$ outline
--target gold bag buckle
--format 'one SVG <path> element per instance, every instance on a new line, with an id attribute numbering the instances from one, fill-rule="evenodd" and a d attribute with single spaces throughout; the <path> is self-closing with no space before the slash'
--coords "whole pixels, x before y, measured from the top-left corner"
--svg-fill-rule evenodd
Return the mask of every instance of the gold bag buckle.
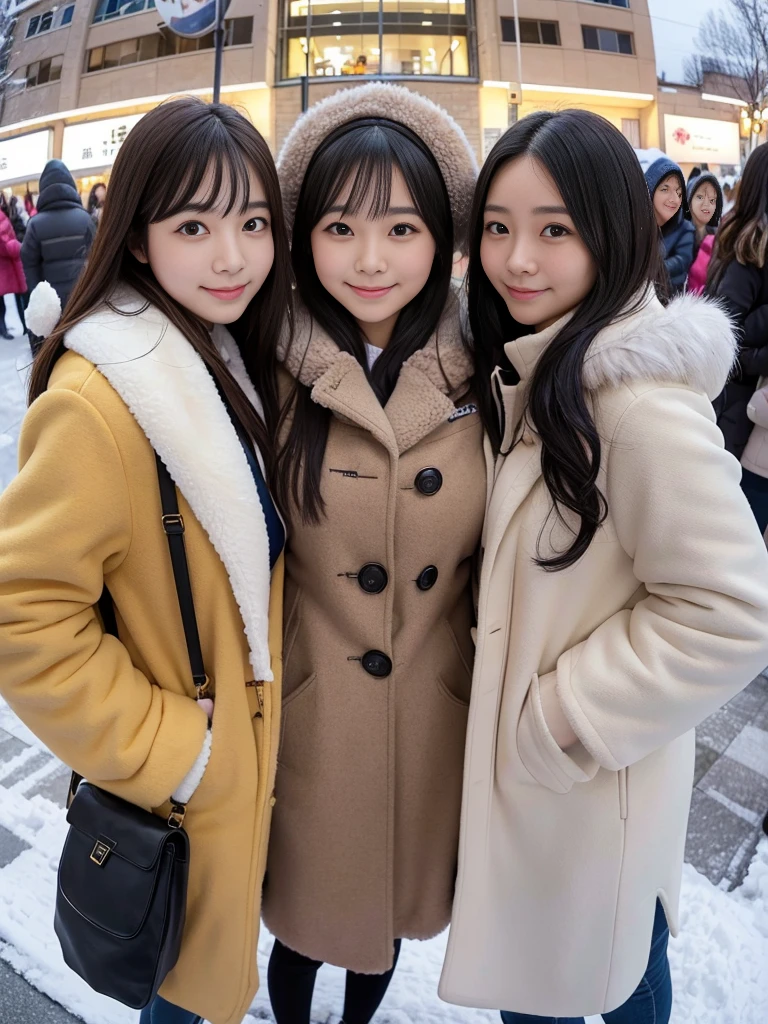
<path id="1" fill-rule="evenodd" d="M 103 836 L 99 836 L 90 855 L 90 860 L 99 867 L 103 867 L 106 861 L 116 846 L 116 842 Z"/>

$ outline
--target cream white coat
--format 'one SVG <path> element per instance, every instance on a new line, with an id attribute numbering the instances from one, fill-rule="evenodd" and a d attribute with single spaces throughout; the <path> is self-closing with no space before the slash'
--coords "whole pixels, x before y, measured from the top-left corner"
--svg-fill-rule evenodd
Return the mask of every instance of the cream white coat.
<path id="1" fill-rule="evenodd" d="M 570 533 L 553 515 L 540 467 L 541 443 L 529 425 L 507 456 L 499 458 L 485 526 L 476 656 L 468 731 L 457 891 L 440 995 L 449 1002 L 557 1017 L 608 1012 L 629 998 L 646 970 L 656 899 L 661 898 L 673 933 L 677 932 L 677 909 L 694 762 L 694 726 L 733 696 L 768 663 L 768 555 L 740 486 L 740 464 L 724 450 L 710 401 L 721 390 L 735 355 L 735 344 L 727 317 L 714 305 L 686 295 L 665 310 L 653 296 L 636 312 L 599 333 L 585 359 L 585 383 L 603 445 L 598 484 L 607 501 L 608 515 L 585 555 L 568 570 L 549 574 L 533 564 L 538 549 L 545 556 L 570 544 Z M 499 384 L 507 451 L 523 414 L 526 384 L 541 353 L 562 323 L 506 345 L 506 350 L 522 381 L 512 388 Z M 559 704 L 580 741 L 562 752 L 547 727 L 540 700 L 544 688 L 555 688 Z"/>

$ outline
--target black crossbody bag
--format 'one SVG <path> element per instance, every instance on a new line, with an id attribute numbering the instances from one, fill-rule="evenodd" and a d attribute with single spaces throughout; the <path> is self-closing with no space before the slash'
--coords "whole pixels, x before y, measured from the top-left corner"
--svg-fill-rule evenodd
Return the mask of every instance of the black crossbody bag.
<path id="1" fill-rule="evenodd" d="M 149 1004 L 178 959 L 185 920 L 190 853 L 189 839 L 183 827 L 186 805 L 175 802 L 167 820 L 100 789 L 73 772 L 67 814 L 70 827 L 59 866 L 54 927 L 67 965 L 86 981 L 91 988 L 137 1010 Z M 204 669 L 184 542 L 184 523 L 179 511 L 175 486 L 163 462 L 156 457 L 162 508 L 162 524 L 167 537 L 193 681 L 198 700 L 208 695 L 209 681 Z M 105 632 L 118 636 L 112 600 L 106 589 L 100 603 Z"/>

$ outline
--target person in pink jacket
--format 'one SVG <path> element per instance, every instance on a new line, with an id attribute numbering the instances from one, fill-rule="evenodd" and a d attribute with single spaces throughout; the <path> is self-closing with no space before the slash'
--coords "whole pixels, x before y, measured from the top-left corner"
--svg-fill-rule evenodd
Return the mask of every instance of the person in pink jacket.
<path id="1" fill-rule="evenodd" d="M 718 180 L 713 173 L 704 172 L 690 182 L 688 188 L 688 195 L 690 214 L 695 230 L 694 260 L 690 269 L 687 282 L 687 290 L 695 294 L 701 294 L 705 287 L 709 263 L 712 255 L 716 230 L 722 217 L 723 205 L 723 192 Z"/>
<path id="2" fill-rule="evenodd" d="M 17 307 L 22 324 L 25 330 L 24 321 L 24 310 L 22 297 L 26 292 L 26 283 L 20 257 L 21 244 L 17 239 L 10 221 L 4 213 L 0 212 L 0 292 L 4 300 L 0 304 L 0 337 L 7 340 L 13 337 L 6 327 L 4 298 L 6 294 L 15 294 Z"/>

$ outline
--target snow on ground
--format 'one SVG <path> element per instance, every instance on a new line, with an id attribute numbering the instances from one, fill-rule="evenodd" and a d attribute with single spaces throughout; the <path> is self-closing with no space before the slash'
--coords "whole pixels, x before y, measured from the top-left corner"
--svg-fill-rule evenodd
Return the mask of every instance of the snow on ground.
<path id="1" fill-rule="evenodd" d="M 0 339 L 0 493 L 17 472 L 17 447 L 19 430 L 26 406 L 25 386 L 27 373 L 32 357 L 26 337 L 22 332 L 14 297 L 10 295 L 5 297 L 6 309 L 6 324 L 14 336 L 12 340 Z"/>
<path id="2" fill-rule="evenodd" d="M 686 864 L 681 903 L 681 935 L 669 944 L 675 992 L 673 1024 L 764 1024 L 768 1017 L 768 989 L 765 984 L 765 966 L 768 962 L 768 838 L 763 838 L 743 886 L 731 894 L 720 890 Z M 63 963 L 52 927 L 57 861 L 67 831 L 63 811 L 40 795 L 27 798 L 23 779 L 7 788 L 0 784 L 0 825 L 30 845 L 0 872 L 0 955 L 39 989 L 91 1024 L 136 1024 L 137 1014 L 92 992 Z M 456 1007 L 440 1002 L 436 992 L 446 941 L 445 935 L 426 943 L 406 942 L 387 998 L 376 1019 L 377 1024 L 479 1024 L 500 1019 L 496 1013 Z M 319 973 L 313 1010 L 314 1024 L 338 1020 L 343 1000 L 344 972 L 327 966 Z M 33 747 L 18 754 L 13 764 L 18 767 L 40 750 L 39 744 L 0 699 L 0 727 Z M 250 1013 L 258 1020 L 272 1020 L 265 987 L 257 996 Z M 264 930 L 259 946 L 260 975 L 264 978 L 272 938 Z"/>

